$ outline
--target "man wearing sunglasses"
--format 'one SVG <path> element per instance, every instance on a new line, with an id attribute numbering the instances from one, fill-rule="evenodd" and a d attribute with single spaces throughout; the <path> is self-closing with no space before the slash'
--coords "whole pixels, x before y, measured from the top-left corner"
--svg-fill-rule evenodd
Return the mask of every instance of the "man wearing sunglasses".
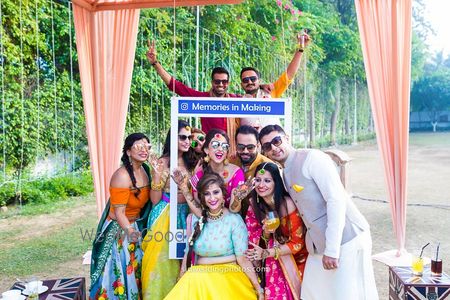
<path id="1" fill-rule="evenodd" d="M 253 177 L 255 172 L 256 167 L 261 163 L 266 162 L 271 162 L 273 161 L 260 153 L 259 151 L 258 132 L 254 127 L 246 125 L 242 125 L 237 129 L 235 138 L 236 142 L 236 153 L 239 160 L 237 163 L 237 165 L 241 166 L 245 173 L 245 178 Z"/>
<path id="2" fill-rule="evenodd" d="M 155 41 L 149 42 L 149 49 L 147 53 L 147 57 L 151 65 L 154 67 L 158 74 L 170 90 L 183 97 L 214 97 L 225 98 L 232 97 L 230 98 L 243 97 L 240 95 L 228 93 L 229 79 L 229 74 L 228 70 L 222 67 L 217 67 L 212 70 L 211 77 L 211 90 L 204 92 L 195 90 L 189 87 L 172 77 L 157 60 L 157 54 L 155 46 Z M 232 135 L 237 127 L 237 120 L 233 118 L 219 118 L 209 117 L 207 118 L 201 118 L 201 129 L 206 133 L 213 128 L 218 128 L 228 133 L 231 138 Z"/>
<path id="3" fill-rule="evenodd" d="M 369 224 L 356 207 L 345 190 L 341 182 L 335 166 L 330 157 L 321 151 L 313 149 L 295 149 L 291 146 L 283 129 L 277 125 L 268 125 L 262 129 L 259 135 L 259 139 L 263 153 L 273 160 L 282 164 L 284 168 L 283 173 L 286 188 L 296 205 L 307 228 L 306 239 L 306 244 L 309 254 L 306 264 L 302 286 L 302 299 L 306 300 L 315 299 L 326 300 L 333 299 L 378 299 L 371 259 L 371 241 Z"/>
<path id="4" fill-rule="evenodd" d="M 256 68 L 250 67 L 246 67 L 242 69 L 240 74 L 241 82 L 241 87 L 244 89 L 245 93 L 244 97 L 249 98 L 281 98 L 284 93 L 292 82 L 299 68 L 304 49 L 305 49 L 310 42 L 309 34 L 304 33 L 297 35 L 298 47 L 294 54 L 294 55 L 285 72 L 283 72 L 279 78 L 273 83 L 273 88 L 270 93 L 260 89 L 260 73 Z M 261 128 L 270 124 L 281 124 L 278 118 L 264 117 L 266 118 L 241 118 L 240 125 L 248 125 Z"/>

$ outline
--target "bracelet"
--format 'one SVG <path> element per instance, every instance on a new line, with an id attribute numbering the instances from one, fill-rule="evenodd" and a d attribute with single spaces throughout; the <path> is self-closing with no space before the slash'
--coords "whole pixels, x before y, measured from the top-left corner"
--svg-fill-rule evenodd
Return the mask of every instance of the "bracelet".
<path id="1" fill-rule="evenodd" d="M 304 50 L 303 48 L 302 48 L 298 48 L 298 52 L 302 52 L 303 54 Z"/>
<path id="2" fill-rule="evenodd" d="M 132 226 L 131 224 L 127 226 L 126 226 L 124 230 L 124 232 L 125 230 L 128 235 L 129 233 L 129 229 L 133 227 Z"/>
<path id="3" fill-rule="evenodd" d="M 275 253 L 274 254 L 274 259 L 277 260 L 278 260 L 280 252 L 280 248 L 277 246 L 276 246 L 273 248 Z"/>
<path id="4" fill-rule="evenodd" d="M 153 66 L 154 66 L 159 63 L 158 62 L 158 61 L 156 61 L 150 64 Z"/>
<path id="5" fill-rule="evenodd" d="M 161 181 L 158 183 L 156 183 L 152 182 L 151 185 L 151 189 L 155 191 L 161 191 L 163 186 L 163 182 Z"/>

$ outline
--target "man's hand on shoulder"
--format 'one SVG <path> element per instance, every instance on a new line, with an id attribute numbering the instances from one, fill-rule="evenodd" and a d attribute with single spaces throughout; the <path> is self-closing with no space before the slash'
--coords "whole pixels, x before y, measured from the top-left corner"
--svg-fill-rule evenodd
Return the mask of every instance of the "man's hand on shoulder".
<path id="1" fill-rule="evenodd" d="M 322 261 L 324 269 L 328 270 L 332 270 L 338 268 L 339 263 L 337 258 L 330 257 L 325 255 L 323 255 L 323 257 Z"/>

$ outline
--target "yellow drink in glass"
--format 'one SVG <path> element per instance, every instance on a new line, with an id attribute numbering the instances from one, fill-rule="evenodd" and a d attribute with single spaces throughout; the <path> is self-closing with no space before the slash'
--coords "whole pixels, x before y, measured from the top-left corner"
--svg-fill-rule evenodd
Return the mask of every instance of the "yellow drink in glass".
<path id="1" fill-rule="evenodd" d="M 418 276 L 422 276 L 424 268 L 424 263 L 423 258 L 419 257 L 413 257 L 412 262 L 412 271 L 414 275 Z"/>
<path id="2" fill-rule="evenodd" d="M 265 225 L 267 230 L 274 231 L 279 227 L 280 223 L 280 222 L 279 218 L 275 218 L 273 219 L 269 219 L 265 221 Z"/>

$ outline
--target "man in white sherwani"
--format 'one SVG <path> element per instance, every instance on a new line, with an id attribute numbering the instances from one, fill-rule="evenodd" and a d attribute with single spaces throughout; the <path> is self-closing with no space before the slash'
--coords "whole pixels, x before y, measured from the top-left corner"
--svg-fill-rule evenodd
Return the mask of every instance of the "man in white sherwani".
<path id="1" fill-rule="evenodd" d="M 294 201 L 299 211 L 307 229 L 306 238 L 306 246 L 309 253 L 304 273 L 301 294 L 301 300 L 378 300 L 378 295 L 374 278 L 371 256 L 372 245 L 369 224 L 350 199 L 341 182 L 335 166 L 330 157 L 321 151 L 313 149 L 294 149 L 289 142 L 284 130 L 278 125 L 268 125 L 261 130 L 259 137 L 263 154 L 284 166 L 283 173 L 286 188 Z"/>

